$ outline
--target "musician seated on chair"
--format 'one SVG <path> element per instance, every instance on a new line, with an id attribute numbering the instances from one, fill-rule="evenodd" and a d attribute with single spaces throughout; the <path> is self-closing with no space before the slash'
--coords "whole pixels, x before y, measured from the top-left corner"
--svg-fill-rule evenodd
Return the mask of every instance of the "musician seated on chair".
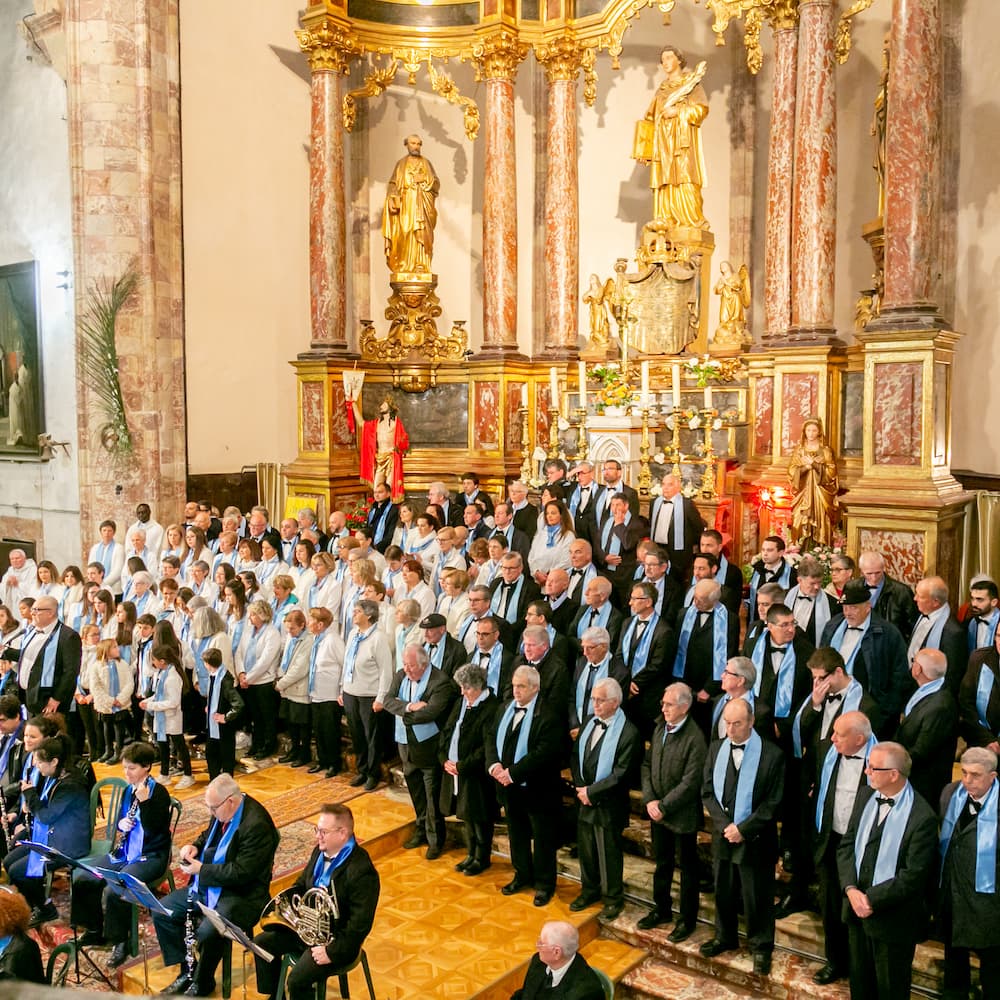
<path id="1" fill-rule="evenodd" d="M 31 909 L 21 894 L 8 886 L 0 886 L 0 981 L 16 980 L 44 984 L 46 980 L 38 943 L 27 933 Z"/>
<path id="2" fill-rule="evenodd" d="M 191 877 L 187 887 L 171 892 L 161 901 L 170 914 L 154 914 L 153 920 L 165 967 L 180 964 L 179 975 L 162 993 L 207 996 L 215 990 L 215 973 L 226 950 L 226 943 L 196 905 L 200 901 L 249 933 L 268 899 L 274 857 L 280 836 L 267 810 L 248 794 L 242 793 L 235 779 L 224 772 L 209 783 L 204 800 L 213 821 L 192 843 L 181 847 L 178 854 L 182 870 Z"/>
<path id="3" fill-rule="evenodd" d="M 150 744 L 138 742 L 127 745 L 122 752 L 122 766 L 128 787 L 123 793 L 115 824 L 116 833 L 111 850 L 95 862 L 96 866 L 127 872 L 152 887 L 165 873 L 169 864 L 171 844 L 169 792 L 151 776 L 151 769 L 160 758 L 159 750 Z M 74 871 L 71 907 L 71 925 L 89 928 L 80 940 L 82 946 L 114 945 L 108 964 L 109 970 L 119 967 L 128 957 L 128 944 L 131 927 L 131 904 L 122 899 L 118 893 L 84 870 Z"/>
<path id="4" fill-rule="evenodd" d="M 366 850 L 357 844 L 354 835 L 354 819 L 351 810 L 344 804 L 329 804 L 322 807 L 315 830 L 317 845 L 294 886 L 274 899 L 275 913 L 284 923 L 268 922 L 266 913 L 262 918 L 264 930 L 256 936 L 255 943 L 275 956 L 272 963 L 255 957 L 258 992 L 277 998 L 282 957 L 290 954 L 296 961 L 287 978 L 287 1000 L 304 1000 L 313 996 L 314 985 L 342 972 L 356 961 L 373 924 L 380 891 L 380 879 Z M 328 892 L 329 912 L 325 912 L 325 902 L 316 907 L 312 899 L 301 899 L 314 889 Z M 315 912 L 302 912 L 309 907 Z"/>
<path id="5" fill-rule="evenodd" d="M 83 858 L 90 849 L 91 829 L 88 792 L 72 767 L 71 741 L 67 735 L 60 734 L 43 740 L 34 751 L 34 765 L 40 774 L 40 787 L 36 786 L 30 777 L 22 782 L 24 808 L 29 819 L 30 836 L 25 838 L 54 848 L 71 858 Z M 18 844 L 4 857 L 3 866 L 10 879 L 32 907 L 30 927 L 58 918 L 58 912 L 52 900 L 45 898 L 45 859 L 24 844 Z"/>

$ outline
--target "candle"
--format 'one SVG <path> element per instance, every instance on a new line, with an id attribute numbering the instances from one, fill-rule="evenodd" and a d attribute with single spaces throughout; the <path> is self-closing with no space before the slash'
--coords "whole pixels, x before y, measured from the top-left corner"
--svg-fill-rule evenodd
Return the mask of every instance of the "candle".
<path id="1" fill-rule="evenodd" d="M 643 360 L 640 365 L 641 383 L 641 407 L 645 410 L 649 408 L 649 361 Z"/>
<path id="2" fill-rule="evenodd" d="M 711 409 L 712 390 L 710 386 L 706 386 L 704 390 L 704 407 L 706 410 Z"/>
<path id="3" fill-rule="evenodd" d="M 579 392 L 580 400 L 579 404 L 581 409 L 586 409 L 587 404 L 586 399 L 586 367 L 585 362 L 581 361 L 578 364 L 578 370 Z"/>
<path id="4" fill-rule="evenodd" d="M 679 409 L 681 404 L 680 395 L 680 389 L 681 367 L 679 363 L 674 363 L 672 366 L 672 403 L 674 409 Z"/>
<path id="5" fill-rule="evenodd" d="M 558 372 L 556 367 L 550 367 L 550 407 L 554 409 L 558 409 L 559 403 L 558 380 Z"/>

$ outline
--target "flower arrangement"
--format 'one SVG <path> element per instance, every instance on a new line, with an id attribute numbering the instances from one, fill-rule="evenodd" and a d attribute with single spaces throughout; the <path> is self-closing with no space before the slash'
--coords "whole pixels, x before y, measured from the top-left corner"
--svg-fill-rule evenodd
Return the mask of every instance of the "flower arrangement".
<path id="1" fill-rule="evenodd" d="M 366 499 L 360 499 L 354 502 L 354 506 L 345 512 L 346 522 L 346 526 L 352 531 L 359 527 L 363 527 L 367 522 L 367 518 L 372 502 Z"/>
<path id="2" fill-rule="evenodd" d="M 796 567 L 806 555 L 818 561 L 823 570 L 823 576 L 822 580 L 824 588 L 830 583 L 832 578 L 831 571 L 833 558 L 846 554 L 846 539 L 834 537 L 834 546 L 820 545 L 810 548 L 801 548 L 797 546 L 786 547 L 785 556 Z"/>
<path id="3" fill-rule="evenodd" d="M 628 382 L 616 364 L 595 367 L 590 373 L 592 377 L 601 383 L 601 387 L 594 397 L 596 413 L 603 414 L 607 408 L 615 407 L 625 409 L 635 403 L 637 398 Z"/>
<path id="4" fill-rule="evenodd" d="M 700 358 L 696 357 L 690 358 L 686 364 L 687 374 L 696 379 L 696 383 L 699 388 L 705 388 L 709 382 L 720 381 L 722 365 L 720 361 L 712 358 L 706 354 Z"/>

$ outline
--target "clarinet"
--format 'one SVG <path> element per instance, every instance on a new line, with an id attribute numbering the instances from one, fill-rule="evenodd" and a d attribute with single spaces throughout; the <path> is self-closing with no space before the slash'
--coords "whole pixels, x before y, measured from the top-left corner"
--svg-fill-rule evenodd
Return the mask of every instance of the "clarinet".
<path id="1" fill-rule="evenodd" d="M 0 826 L 9 851 L 13 845 L 12 833 L 9 824 L 6 798 L 0 786 Z"/>
<path id="2" fill-rule="evenodd" d="M 196 940 L 193 922 L 193 910 L 195 903 L 196 889 L 189 883 L 187 899 L 184 936 L 185 952 L 185 960 L 189 975 L 193 975 L 196 963 L 196 957 L 195 950 Z"/>
<path id="3" fill-rule="evenodd" d="M 134 826 L 139 810 L 140 803 L 133 788 L 132 800 L 129 809 L 124 818 L 132 822 L 132 826 L 127 832 L 117 828 L 113 846 L 109 854 L 112 860 L 119 862 L 126 861 L 125 847 L 129 834 Z"/>

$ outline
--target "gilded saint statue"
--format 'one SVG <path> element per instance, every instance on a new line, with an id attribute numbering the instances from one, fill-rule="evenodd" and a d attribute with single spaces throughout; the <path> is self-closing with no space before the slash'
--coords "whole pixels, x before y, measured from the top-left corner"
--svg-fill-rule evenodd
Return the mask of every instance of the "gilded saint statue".
<path id="1" fill-rule="evenodd" d="M 700 133 L 700 127 L 709 111 L 707 95 L 701 84 L 707 65 L 702 61 L 693 71 L 686 71 L 686 59 L 674 46 L 661 50 L 660 63 L 664 75 L 644 119 L 637 124 L 633 158 L 650 165 L 650 186 L 653 190 L 654 220 L 669 227 L 709 228 L 703 212 L 702 189 L 705 183 L 705 172 Z"/>
<path id="2" fill-rule="evenodd" d="M 382 223 L 386 260 L 392 274 L 430 274 L 433 250 L 434 230 L 437 219 L 436 199 L 440 188 L 440 182 L 431 164 L 422 154 L 422 138 L 412 133 L 403 141 L 408 154 L 397 162 L 388 183 Z"/>
<path id="3" fill-rule="evenodd" d="M 589 286 L 582 299 L 589 309 L 590 338 L 586 350 L 602 350 L 608 347 L 610 340 L 610 319 L 615 305 L 616 287 L 614 279 L 609 278 L 602 284 L 597 274 L 591 274 Z"/>
<path id="4" fill-rule="evenodd" d="M 792 452 L 789 467 L 789 477 L 794 494 L 792 506 L 792 535 L 796 542 L 811 539 L 814 545 L 831 545 L 835 526 L 839 517 L 837 496 L 838 492 L 838 478 L 835 457 L 825 441 L 822 424 L 818 418 L 810 417 L 804 422 L 799 443 Z"/>
<path id="5" fill-rule="evenodd" d="M 714 336 L 714 344 L 719 347 L 740 348 L 751 341 L 746 320 L 746 312 L 751 302 L 751 287 L 748 269 L 745 263 L 741 265 L 738 272 L 734 273 L 730 261 L 723 261 L 720 267 L 721 274 L 713 292 L 720 297 L 720 324 Z"/>
<path id="6" fill-rule="evenodd" d="M 888 93 L 891 33 L 887 32 L 883 38 L 881 71 L 878 91 L 874 103 L 873 119 L 870 128 L 870 134 L 875 138 L 875 147 L 873 161 L 873 168 L 878 182 L 878 208 L 880 218 L 884 215 L 885 206 L 886 156 Z"/>

